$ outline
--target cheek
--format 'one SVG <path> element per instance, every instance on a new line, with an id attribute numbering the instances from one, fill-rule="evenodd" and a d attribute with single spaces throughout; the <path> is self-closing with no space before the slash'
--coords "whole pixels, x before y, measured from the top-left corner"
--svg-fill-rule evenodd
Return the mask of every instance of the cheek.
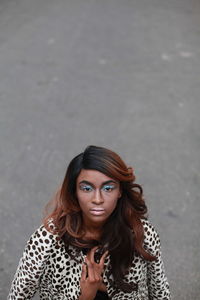
<path id="1" fill-rule="evenodd" d="M 113 211 L 115 208 L 117 204 L 118 200 L 118 198 L 114 197 L 116 198 L 110 199 L 111 200 L 106 203 L 108 203 L 107 206 L 110 211 Z"/>
<path id="2" fill-rule="evenodd" d="M 86 211 L 87 209 L 87 205 L 86 201 L 82 200 L 84 199 L 79 199 L 78 201 L 81 211 Z"/>
<path id="3" fill-rule="evenodd" d="M 88 193 L 89 194 L 78 192 L 77 193 L 77 199 L 79 204 L 81 208 L 84 208 L 90 200 L 91 195 Z"/>
<path id="4" fill-rule="evenodd" d="M 76 192 L 76 197 L 78 202 L 81 207 L 82 205 L 83 200 L 79 192 Z"/>

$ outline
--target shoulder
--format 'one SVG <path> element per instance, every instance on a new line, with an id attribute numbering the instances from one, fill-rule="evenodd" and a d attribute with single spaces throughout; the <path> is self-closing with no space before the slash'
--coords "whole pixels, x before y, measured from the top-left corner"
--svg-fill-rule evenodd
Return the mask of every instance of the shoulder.
<path id="1" fill-rule="evenodd" d="M 144 232 L 144 248 L 153 255 L 156 256 L 159 254 L 160 246 L 160 238 L 157 229 L 152 225 L 150 221 L 146 219 L 142 219 L 141 221 L 143 226 Z"/>
<path id="2" fill-rule="evenodd" d="M 58 238 L 58 236 L 57 235 L 52 233 L 48 230 L 46 228 L 44 225 L 45 224 L 41 224 L 33 233 L 27 243 L 33 245 L 38 248 L 39 246 L 43 248 L 41 249 L 47 249 L 57 242 Z M 49 222 L 49 228 L 52 229 L 53 229 L 54 224 L 51 222 Z"/>
<path id="3" fill-rule="evenodd" d="M 155 227 L 149 220 L 145 219 L 141 219 L 142 224 L 144 229 L 145 237 L 149 237 L 147 236 L 153 237 L 151 236 L 156 237 L 158 235 L 157 230 Z"/>

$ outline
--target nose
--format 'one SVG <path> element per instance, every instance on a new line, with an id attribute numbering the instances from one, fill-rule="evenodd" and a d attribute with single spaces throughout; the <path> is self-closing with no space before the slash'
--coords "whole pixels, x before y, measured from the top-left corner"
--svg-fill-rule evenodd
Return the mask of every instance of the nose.
<path id="1" fill-rule="evenodd" d="M 98 204 L 102 204 L 104 202 L 103 199 L 103 198 L 100 191 L 98 190 L 100 189 L 96 189 L 94 196 L 92 200 L 93 203 Z"/>

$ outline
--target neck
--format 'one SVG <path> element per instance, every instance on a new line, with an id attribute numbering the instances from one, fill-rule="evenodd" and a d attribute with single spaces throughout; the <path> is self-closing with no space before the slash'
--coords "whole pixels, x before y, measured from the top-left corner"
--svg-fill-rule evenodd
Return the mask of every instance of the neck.
<path id="1" fill-rule="evenodd" d="M 83 226 L 85 233 L 85 237 L 93 239 L 95 239 L 99 240 L 101 236 L 102 232 L 102 224 L 93 224 L 92 222 L 92 224 L 88 222 L 85 222 L 83 219 Z"/>

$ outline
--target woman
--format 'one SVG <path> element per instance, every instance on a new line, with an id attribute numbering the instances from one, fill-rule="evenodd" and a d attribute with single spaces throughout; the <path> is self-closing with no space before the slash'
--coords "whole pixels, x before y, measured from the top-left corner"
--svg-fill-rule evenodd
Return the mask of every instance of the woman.
<path id="1" fill-rule="evenodd" d="M 61 189 L 54 200 L 51 213 L 45 218 L 44 223 L 35 232 L 27 243 L 12 284 L 8 300 L 18 300 L 31 299 L 38 288 L 42 300 L 52 299 L 61 300 L 134 299 L 140 300 L 155 299 L 170 300 L 169 288 L 162 261 L 159 236 L 154 228 L 145 217 L 147 210 L 142 194 L 142 189 L 140 185 L 134 183 L 135 179 L 132 168 L 128 168 L 119 156 L 112 151 L 102 147 L 88 146 L 83 153 L 76 156 L 69 164 Z"/>

